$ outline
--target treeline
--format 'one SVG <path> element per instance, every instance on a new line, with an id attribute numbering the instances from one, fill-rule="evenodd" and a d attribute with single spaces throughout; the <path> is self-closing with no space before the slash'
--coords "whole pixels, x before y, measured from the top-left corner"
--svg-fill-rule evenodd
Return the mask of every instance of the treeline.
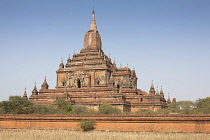
<path id="1" fill-rule="evenodd" d="M 4 101 L 0 102 L 0 114 L 120 114 L 121 112 L 119 109 L 112 106 L 108 104 L 105 104 L 101 105 L 98 111 L 95 111 L 87 109 L 86 106 L 82 105 L 72 105 L 68 102 L 61 98 L 57 99 L 54 103 L 53 105 L 42 105 L 34 104 L 29 100 L 26 99 L 19 96 L 10 96 L 8 101 Z"/>
<path id="2" fill-rule="evenodd" d="M 8 101 L 4 101 L 0 102 L 0 114 L 121 114 L 121 112 L 119 109 L 112 106 L 108 104 L 104 104 L 100 106 L 98 111 L 94 111 L 87 108 L 83 105 L 72 105 L 68 102 L 61 98 L 56 100 L 53 105 L 40 105 L 34 104 L 29 100 L 26 99 L 19 96 L 10 96 Z M 191 101 L 177 101 L 179 102 L 169 104 L 167 108 L 164 108 L 157 111 L 152 111 L 152 109 L 138 110 L 140 111 L 132 112 L 128 112 L 125 114 L 210 114 L 210 97 L 208 97 L 203 99 L 199 99 L 195 102 Z"/>
<path id="3" fill-rule="evenodd" d="M 164 108 L 159 110 L 155 112 L 150 110 L 141 110 L 135 113 L 140 114 L 210 114 L 210 97 L 205 97 L 207 98 L 199 99 L 195 102 L 191 101 L 177 101 L 179 102 L 169 104 L 167 108 Z"/>

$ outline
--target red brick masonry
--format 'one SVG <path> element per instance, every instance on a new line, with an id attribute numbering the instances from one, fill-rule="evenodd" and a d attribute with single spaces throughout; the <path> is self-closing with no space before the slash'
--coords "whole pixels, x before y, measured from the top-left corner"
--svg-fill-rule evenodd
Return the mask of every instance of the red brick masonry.
<path id="1" fill-rule="evenodd" d="M 95 129 L 97 130 L 124 131 L 134 131 L 157 132 L 193 132 L 206 133 L 210 133 L 210 115 L 67 115 L 69 114 L 63 115 L 16 115 L 11 114 L 7 115 L 0 115 L 0 128 L 12 128 L 19 129 L 17 128 L 37 129 L 61 129 L 80 130 L 78 125 L 81 120 L 86 119 L 92 119 L 96 120 L 96 124 Z"/>

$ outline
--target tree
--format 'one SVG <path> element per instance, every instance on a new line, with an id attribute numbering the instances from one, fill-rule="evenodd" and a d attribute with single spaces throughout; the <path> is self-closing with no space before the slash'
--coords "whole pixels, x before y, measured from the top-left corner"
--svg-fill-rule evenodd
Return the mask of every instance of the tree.
<path id="1" fill-rule="evenodd" d="M 197 107 L 196 106 L 195 102 L 191 101 L 180 101 L 176 103 L 177 107 L 178 107 L 179 113 L 184 114 L 191 114 L 193 109 Z"/>
<path id="2" fill-rule="evenodd" d="M 172 114 L 176 113 L 179 114 L 191 114 L 195 111 L 193 111 L 196 107 L 196 103 L 192 101 L 177 101 L 179 102 L 169 104 L 167 108 L 162 109 L 158 112 L 160 113 L 163 114 L 161 113 L 168 114 Z"/>
<path id="3" fill-rule="evenodd" d="M 121 110 L 117 108 L 112 106 L 113 105 L 107 104 L 102 104 L 99 108 L 99 113 L 102 114 L 120 114 L 121 112 Z"/>
<path id="4" fill-rule="evenodd" d="M 32 112 L 32 110 L 30 108 L 32 107 L 33 103 L 30 101 L 26 99 L 19 96 L 10 96 L 8 101 L 3 101 L 0 103 L 0 107 L 1 111 L 5 113 L 6 114 L 31 114 Z"/>
<path id="5" fill-rule="evenodd" d="M 72 110 L 72 106 L 69 102 L 64 100 L 63 98 L 60 98 L 55 101 L 55 105 L 57 105 L 58 109 L 63 110 L 64 113 L 70 113 Z"/>
<path id="6" fill-rule="evenodd" d="M 193 110 L 196 114 L 210 114 L 210 97 L 205 97 L 207 98 L 199 99 L 196 101 L 197 106 L 198 107 Z"/>

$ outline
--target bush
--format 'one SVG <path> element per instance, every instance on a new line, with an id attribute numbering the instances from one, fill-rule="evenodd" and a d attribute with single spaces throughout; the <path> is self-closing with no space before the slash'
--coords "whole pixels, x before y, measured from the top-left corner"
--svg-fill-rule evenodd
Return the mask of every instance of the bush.
<path id="1" fill-rule="evenodd" d="M 72 108 L 72 112 L 70 113 L 75 114 L 85 114 L 87 110 L 86 106 L 82 105 L 73 105 Z"/>
<path id="2" fill-rule="evenodd" d="M 64 112 L 64 111 L 58 108 L 56 107 L 58 106 L 52 105 L 41 105 L 35 104 L 31 107 L 33 114 L 63 114 Z"/>
<path id="3" fill-rule="evenodd" d="M 112 106 L 113 105 L 107 104 L 102 104 L 99 108 L 99 114 L 120 114 L 121 112 L 121 110 L 117 108 Z"/>
<path id="4" fill-rule="evenodd" d="M 95 121 L 93 120 L 82 120 L 80 123 L 80 128 L 81 128 L 85 131 L 89 131 L 94 129 L 95 123 Z"/>
<path id="5" fill-rule="evenodd" d="M 133 113 L 137 114 L 156 114 L 156 112 L 150 109 L 141 109 L 143 110 L 139 110 Z"/>

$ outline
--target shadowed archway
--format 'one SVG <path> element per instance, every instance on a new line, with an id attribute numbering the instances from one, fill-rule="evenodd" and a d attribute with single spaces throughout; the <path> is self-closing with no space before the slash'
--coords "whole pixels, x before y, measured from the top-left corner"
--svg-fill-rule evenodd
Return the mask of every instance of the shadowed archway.
<path id="1" fill-rule="evenodd" d="M 77 80 L 77 88 L 81 88 L 81 82 L 79 78 Z"/>

